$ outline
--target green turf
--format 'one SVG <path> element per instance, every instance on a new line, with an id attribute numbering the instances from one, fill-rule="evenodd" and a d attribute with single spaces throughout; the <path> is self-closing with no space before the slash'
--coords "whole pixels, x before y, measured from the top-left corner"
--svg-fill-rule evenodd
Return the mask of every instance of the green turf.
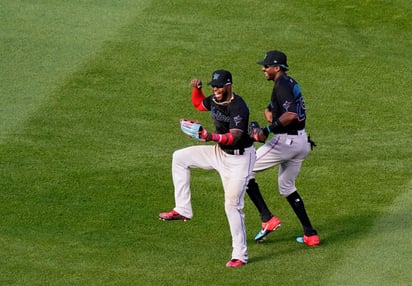
<path id="1" fill-rule="evenodd" d="M 411 144 L 411 94 L 409 86 L 412 60 L 411 43 L 412 19 L 410 1 L 286 1 L 205 1 L 6 1 L 0 4 L 1 25 L 0 118 L 0 285 L 269 285 L 407 285 L 412 278 L 410 272 Z M 233 72 L 234 87 L 248 102 L 254 119 L 263 121 L 262 111 L 269 99 L 272 83 L 265 82 L 257 62 L 267 49 L 283 49 L 289 56 L 290 73 L 301 83 L 308 109 L 308 129 L 318 146 L 304 164 L 297 185 L 323 243 L 319 248 L 310 249 L 293 241 L 302 231 L 287 202 L 277 194 L 274 179 L 277 170 L 266 171 L 258 176 L 263 193 L 272 209 L 283 221 L 283 227 L 263 244 L 255 244 L 252 239 L 259 226 L 257 212 L 248 198 L 245 207 L 250 263 L 242 269 L 226 269 L 224 265 L 231 255 L 230 236 L 223 208 L 223 195 L 219 178 L 215 172 L 194 170 L 192 180 L 194 219 L 188 223 L 158 221 L 157 213 L 173 208 L 171 156 L 175 149 L 196 144 L 180 134 L 178 120 L 183 117 L 202 120 L 206 127 L 211 127 L 209 116 L 195 111 L 191 105 L 189 82 L 192 77 L 201 77 L 206 83 L 214 69 L 227 68 Z"/>
<path id="2" fill-rule="evenodd" d="M 405 191 L 400 195 L 386 208 L 381 213 L 381 218 L 377 219 L 371 231 L 360 240 L 353 242 L 357 245 L 351 248 L 347 253 L 345 258 L 341 261 L 337 262 L 336 269 L 329 282 L 330 285 L 408 285 L 410 282 L 410 275 L 404 275 L 409 273 L 412 268 L 412 263 L 410 258 L 412 254 L 411 243 L 410 237 L 412 236 L 412 219 L 410 211 L 412 208 L 411 190 L 412 192 L 412 181 L 405 186 Z M 347 273 L 351 273 L 350 277 Z"/>

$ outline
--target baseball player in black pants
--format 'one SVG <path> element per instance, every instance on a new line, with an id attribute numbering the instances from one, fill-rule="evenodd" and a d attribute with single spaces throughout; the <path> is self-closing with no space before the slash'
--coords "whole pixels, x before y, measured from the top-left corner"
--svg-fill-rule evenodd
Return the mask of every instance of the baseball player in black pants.
<path id="1" fill-rule="evenodd" d="M 269 125 L 262 128 L 255 128 L 255 141 L 265 142 L 270 133 L 275 133 L 273 137 L 257 150 L 256 160 L 252 175 L 273 167 L 279 165 L 278 182 L 278 189 L 281 195 L 285 197 L 294 211 L 303 227 L 303 237 L 298 237 L 297 241 L 310 246 L 316 246 L 320 244 L 319 236 L 311 224 L 302 199 L 298 193 L 294 182 L 300 171 L 302 163 L 309 153 L 314 144 L 308 137 L 305 131 L 306 112 L 304 102 L 299 85 L 295 80 L 286 74 L 288 68 L 286 55 L 280 51 L 274 50 L 266 53 L 263 61 L 256 62 L 262 67 L 265 78 L 275 82 L 270 102 L 265 111 L 265 117 Z M 259 242 L 266 238 L 271 232 L 280 227 L 281 221 L 270 212 L 261 194 L 256 180 L 252 178 L 248 184 L 247 193 L 259 211 L 262 221 L 262 228 L 254 239 Z"/>

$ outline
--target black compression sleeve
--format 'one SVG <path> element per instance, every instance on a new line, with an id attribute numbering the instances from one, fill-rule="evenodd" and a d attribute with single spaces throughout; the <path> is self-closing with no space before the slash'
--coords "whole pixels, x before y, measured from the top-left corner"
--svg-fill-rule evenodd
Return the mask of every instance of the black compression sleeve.
<path id="1" fill-rule="evenodd" d="M 270 132 L 277 133 L 282 133 L 284 128 L 283 127 L 280 122 L 279 119 L 276 119 L 272 124 L 272 125 L 267 126 L 264 128 L 262 128 L 262 130 L 265 136 L 267 137 Z"/>

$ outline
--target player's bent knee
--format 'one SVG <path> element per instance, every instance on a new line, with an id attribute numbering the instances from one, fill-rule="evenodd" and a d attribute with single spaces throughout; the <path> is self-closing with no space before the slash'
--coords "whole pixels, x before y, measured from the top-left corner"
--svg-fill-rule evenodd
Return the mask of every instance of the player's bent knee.
<path id="1" fill-rule="evenodd" d="M 186 158 L 187 158 L 187 154 L 184 149 L 180 149 L 175 151 L 174 150 L 172 157 L 173 161 L 179 162 Z"/>

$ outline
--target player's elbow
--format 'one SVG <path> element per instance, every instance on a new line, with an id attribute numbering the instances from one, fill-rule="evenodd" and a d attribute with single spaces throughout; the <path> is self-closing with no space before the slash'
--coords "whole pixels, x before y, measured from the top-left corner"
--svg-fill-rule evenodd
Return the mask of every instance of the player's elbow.
<path id="1" fill-rule="evenodd" d="M 282 126 L 286 126 L 288 125 L 295 120 L 298 119 L 298 115 L 296 113 L 292 112 L 284 112 L 279 119 L 280 122 Z"/>
<path id="2" fill-rule="evenodd" d="M 236 145 L 240 140 L 242 136 L 243 132 L 240 130 L 239 130 L 234 129 L 230 130 L 230 132 L 233 138 L 232 145 Z"/>

